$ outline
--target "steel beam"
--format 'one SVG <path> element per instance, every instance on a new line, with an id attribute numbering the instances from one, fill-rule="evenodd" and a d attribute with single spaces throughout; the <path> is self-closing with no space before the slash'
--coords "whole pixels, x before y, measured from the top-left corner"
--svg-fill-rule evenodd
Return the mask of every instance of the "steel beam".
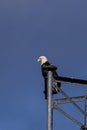
<path id="1" fill-rule="evenodd" d="M 85 101 L 85 96 L 79 96 L 77 97 L 73 97 L 67 98 L 55 99 L 52 101 L 57 104 L 58 104 L 71 103 L 70 99 L 71 100 L 75 101 L 73 102 L 78 102 Z"/>
<path id="2" fill-rule="evenodd" d="M 56 81 L 57 82 L 61 82 L 70 83 L 74 84 L 83 85 L 87 86 L 87 80 L 78 79 L 66 77 L 63 77 L 59 76 Z"/>
<path id="3" fill-rule="evenodd" d="M 53 114 L 52 101 L 52 72 L 50 71 L 48 71 L 48 76 L 47 89 L 47 116 L 48 114 L 47 119 L 47 130 L 53 130 Z"/>

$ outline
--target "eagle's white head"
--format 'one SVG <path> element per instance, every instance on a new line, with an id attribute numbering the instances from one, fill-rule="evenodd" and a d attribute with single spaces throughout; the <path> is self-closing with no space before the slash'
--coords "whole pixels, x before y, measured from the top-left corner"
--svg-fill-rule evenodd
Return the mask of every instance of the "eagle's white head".
<path id="1" fill-rule="evenodd" d="M 38 62 L 42 63 L 41 64 L 41 65 L 46 62 L 47 62 L 47 58 L 44 56 L 40 56 L 37 61 Z"/>

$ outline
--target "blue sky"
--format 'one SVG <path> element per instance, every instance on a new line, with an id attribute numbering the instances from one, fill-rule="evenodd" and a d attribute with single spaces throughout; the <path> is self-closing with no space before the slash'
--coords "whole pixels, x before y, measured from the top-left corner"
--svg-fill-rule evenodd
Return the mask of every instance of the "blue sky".
<path id="1" fill-rule="evenodd" d="M 55 1 L 49 0 L 20 0 L 1 0 L 0 3 L 0 130 L 44 130 L 46 129 L 46 119 L 47 115 L 46 114 L 47 104 L 44 99 L 43 90 L 44 86 L 43 85 L 43 79 L 41 74 L 40 65 L 36 62 L 38 57 L 41 55 L 45 55 L 51 63 L 55 64 L 58 68 L 59 75 L 63 76 L 74 77 L 83 79 L 87 79 L 87 63 L 86 59 L 87 55 L 87 1 L 85 0 L 54 0 Z M 54 130 L 57 130 L 59 127 L 61 130 L 68 129 L 75 130 L 80 129 L 78 126 L 70 121 L 65 117 L 58 112 L 54 111 Z M 84 95 L 87 88 L 79 86 L 63 84 L 61 88 L 71 96 Z M 78 119 L 83 123 L 83 116 L 72 106 L 66 104 L 65 106 L 61 106 L 67 111 L 72 113 Z M 60 94 L 55 97 L 58 98 L 61 96 Z M 79 104 L 83 107 L 83 103 Z"/>

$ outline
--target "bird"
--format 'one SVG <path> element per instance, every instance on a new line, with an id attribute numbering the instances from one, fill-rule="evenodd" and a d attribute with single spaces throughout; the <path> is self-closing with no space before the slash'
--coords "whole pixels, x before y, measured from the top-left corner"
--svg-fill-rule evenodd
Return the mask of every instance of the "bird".
<path id="1" fill-rule="evenodd" d="M 45 99 L 47 99 L 47 81 L 48 77 L 47 79 L 47 73 L 48 73 L 47 69 L 44 68 L 49 67 L 51 67 L 52 71 L 52 76 L 54 80 L 57 80 L 58 78 L 58 73 L 56 71 L 57 67 L 50 63 L 47 58 L 46 56 L 41 56 L 37 59 L 38 60 L 36 61 L 41 63 L 41 70 L 43 78 L 44 78 L 44 82 L 45 90 L 43 91 L 45 95 Z M 59 91 L 60 86 L 61 88 L 61 83 L 59 82 L 54 82 L 52 85 L 52 94 L 57 94 Z M 56 69 L 53 69 L 54 68 Z"/>

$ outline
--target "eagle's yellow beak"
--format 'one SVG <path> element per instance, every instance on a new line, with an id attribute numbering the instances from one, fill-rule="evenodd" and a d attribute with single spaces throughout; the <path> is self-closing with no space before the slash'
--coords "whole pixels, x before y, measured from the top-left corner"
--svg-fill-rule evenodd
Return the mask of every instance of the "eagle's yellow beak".
<path id="1" fill-rule="evenodd" d="M 41 58 L 39 58 L 38 57 L 37 62 L 41 62 Z"/>

